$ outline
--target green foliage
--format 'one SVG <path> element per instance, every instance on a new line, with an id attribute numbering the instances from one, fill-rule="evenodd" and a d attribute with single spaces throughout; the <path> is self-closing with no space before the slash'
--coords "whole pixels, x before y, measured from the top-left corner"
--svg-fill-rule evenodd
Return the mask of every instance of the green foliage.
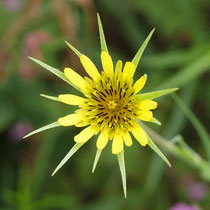
<path id="1" fill-rule="evenodd" d="M 0 181 L 0 209 L 34 210 L 69 209 L 82 210 L 107 209 L 113 210 L 130 209 L 168 209 L 177 202 L 196 203 L 187 193 L 188 188 L 179 179 L 185 178 L 192 184 L 199 181 L 208 186 L 210 181 L 209 144 L 209 121 L 210 103 L 209 92 L 210 88 L 209 77 L 210 58 L 209 19 L 210 2 L 206 0 L 166 1 L 145 0 L 117 1 L 110 0 L 88 1 L 84 4 L 80 1 L 61 0 L 57 1 L 21 1 L 22 5 L 10 11 L 7 0 L 0 3 L 0 121 L 0 151 L 1 157 L 0 166 L 1 170 Z M 139 145 L 135 141 L 133 147 L 125 149 L 125 161 L 123 156 L 118 156 L 120 171 L 116 165 L 116 157 L 111 154 L 111 140 L 104 150 L 95 174 L 91 174 L 91 168 L 94 158 L 96 138 L 86 144 L 86 149 L 81 148 L 70 161 L 66 162 L 70 157 L 79 147 L 74 146 L 73 137 L 80 132 L 80 128 L 73 127 L 52 129 L 39 135 L 34 135 L 24 140 L 21 138 L 28 133 L 31 135 L 58 125 L 56 121 L 59 117 L 74 112 L 74 108 L 57 102 L 57 95 L 76 92 L 61 70 L 67 67 L 74 68 L 80 75 L 85 75 L 78 58 L 81 54 L 76 48 L 80 49 L 94 61 L 101 70 L 100 55 L 101 49 L 107 51 L 107 45 L 114 61 L 121 58 L 124 64 L 126 60 L 132 60 L 136 52 L 139 51 L 133 61 L 137 65 L 140 59 L 140 64 L 135 74 L 136 79 L 145 73 L 149 76 L 147 83 L 139 98 L 150 99 L 175 91 L 174 87 L 178 87 L 177 95 L 157 98 L 159 105 L 155 113 L 154 123 L 163 125 L 147 124 L 152 128 L 146 128 L 148 134 L 154 142 L 149 141 L 149 146 L 154 150 L 168 163 L 163 152 L 170 161 L 171 169 L 152 151 Z M 124 192 L 126 192 L 124 163 L 127 169 L 128 197 L 123 199 L 121 182 L 119 178 L 121 172 L 124 185 Z M 67 152 L 68 154 L 59 167 L 66 163 L 61 172 L 52 178 L 51 174 L 56 165 Z M 208 210 L 209 204 L 210 190 L 198 203 L 201 209 Z M 156 30 L 151 39 L 152 31 L 140 49 L 138 44 L 144 41 L 148 34 L 155 26 Z M 97 151 L 93 169 L 95 169 L 101 151 Z M 30 133 L 35 128 L 48 124 L 50 121 L 54 123 Z M 95 7 L 99 13 L 98 18 L 100 31 L 97 28 L 97 15 Z M 50 75 L 49 71 L 62 79 Z M 24 133 L 17 133 L 23 130 L 27 127 Z M 146 45 L 147 49 L 141 57 Z M 99 36 L 102 41 L 100 47 Z M 68 153 L 71 147 L 75 148 Z M 33 57 L 30 62 L 28 57 Z M 147 45 L 149 38 L 151 42 Z M 69 50 L 68 45 L 73 51 Z M 161 149 L 162 153 L 157 148 Z"/>

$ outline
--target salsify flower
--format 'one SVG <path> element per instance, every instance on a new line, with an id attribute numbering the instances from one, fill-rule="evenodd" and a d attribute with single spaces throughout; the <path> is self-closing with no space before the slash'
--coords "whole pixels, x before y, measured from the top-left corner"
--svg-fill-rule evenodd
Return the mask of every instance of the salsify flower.
<path id="1" fill-rule="evenodd" d="M 153 117 L 152 110 L 157 109 L 157 103 L 153 99 L 160 96 L 177 90 L 177 88 L 166 89 L 164 90 L 141 94 L 139 94 L 146 82 L 147 78 L 146 74 L 142 75 L 135 83 L 133 77 L 143 52 L 153 33 L 154 28 L 150 33 L 131 62 L 126 62 L 123 68 L 122 60 L 118 60 L 115 66 L 109 53 L 107 47 L 101 22 L 99 15 L 97 15 L 101 46 L 101 60 L 103 69 L 100 73 L 92 61 L 86 55 L 82 54 L 71 45 L 66 42 L 69 47 L 77 54 L 85 70 L 90 77 L 82 77 L 70 68 L 65 68 L 64 73 L 34 58 L 29 58 L 39 64 L 59 77 L 81 92 L 85 96 L 82 97 L 71 94 L 62 94 L 57 97 L 42 94 L 43 97 L 61 102 L 70 105 L 78 106 L 78 109 L 73 113 L 60 118 L 55 122 L 34 131 L 25 136 L 26 137 L 45 130 L 59 126 L 68 126 L 85 127 L 79 134 L 74 137 L 75 144 L 54 171 L 52 175 L 56 173 L 77 150 L 95 135 L 98 135 L 96 143 L 97 150 L 92 172 L 94 172 L 96 166 L 102 151 L 106 146 L 110 139 L 112 144 L 112 153 L 117 155 L 121 173 L 124 192 L 126 198 L 126 180 L 124 156 L 124 145 L 129 147 L 133 144 L 131 133 L 141 146 L 150 146 L 170 167 L 170 163 L 157 147 L 140 125 L 141 121 L 147 121 L 161 125 L 159 121 Z"/>

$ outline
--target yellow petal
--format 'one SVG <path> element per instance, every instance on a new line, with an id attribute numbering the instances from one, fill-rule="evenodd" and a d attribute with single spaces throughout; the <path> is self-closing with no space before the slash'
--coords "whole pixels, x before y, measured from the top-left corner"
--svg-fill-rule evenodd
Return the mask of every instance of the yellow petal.
<path id="1" fill-rule="evenodd" d="M 77 114 L 72 114 L 68 115 L 64 117 L 58 119 L 58 123 L 63 126 L 71 126 L 75 124 L 76 124 L 81 121 L 81 116 Z"/>
<path id="2" fill-rule="evenodd" d="M 123 137 L 124 141 L 126 146 L 131 146 L 133 144 L 132 139 L 128 131 Z"/>
<path id="3" fill-rule="evenodd" d="M 70 68 L 65 68 L 64 71 L 64 73 L 68 80 L 76 86 L 83 90 L 86 89 L 87 85 L 86 81 L 77 73 L 75 71 Z"/>
<path id="4" fill-rule="evenodd" d="M 101 76 L 98 71 L 96 67 L 92 61 L 86 56 L 85 55 L 81 55 L 80 58 L 80 60 L 83 66 L 90 77 L 94 80 L 98 80 L 102 77 Z"/>
<path id="5" fill-rule="evenodd" d="M 150 111 L 139 111 L 136 116 L 136 118 L 140 119 L 144 121 L 152 121 L 153 113 Z"/>
<path id="6" fill-rule="evenodd" d="M 136 124 L 136 126 L 135 124 L 132 130 L 132 133 L 136 139 L 142 146 L 146 146 L 147 143 L 148 145 L 148 139 L 145 132 L 140 126 Z"/>
<path id="7" fill-rule="evenodd" d="M 113 154 L 117 154 L 121 152 L 123 149 L 123 140 L 121 136 L 119 135 L 115 135 L 113 139 L 112 148 L 112 152 Z"/>
<path id="8" fill-rule="evenodd" d="M 106 145 L 108 142 L 108 134 L 103 132 L 102 131 L 99 137 L 98 136 L 97 143 L 96 144 L 97 148 L 102 150 Z"/>
<path id="9" fill-rule="evenodd" d="M 126 62 L 123 70 L 123 76 L 122 74 L 123 79 L 128 80 L 130 80 L 132 78 L 135 71 L 136 67 L 132 62 Z"/>
<path id="10" fill-rule="evenodd" d="M 74 141 L 78 143 L 84 143 L 90 139 L 95 133 L 95 132 L 94 128 L 93 130 L 90 126 L 88 127 L 83 130 L 77 135 L 74 137 Z"/>
<path id="11" fill-rule="evenodd" d="M 141 110 L 147 110 L 156 109 L 158 104 L 157 103 L 157 102 L 150 100 L 144 100 L 140 101 L 137 105 L 137 108 Z"/>
<path id="12" fill-rule="evenodd" d="M 115 67 L 115 77 L 118 77 L 122 70 L 122 61 L 120 60 L 118 60 Z"/>
<path id="13" fill-rule="evenodd" d="M 63 103 L 71 105 L 79 105 L 85 101 L 85 98 L 80 97 L 75 95 L 69 94 L 62 94 L 58 96 L 59 101 L 63 102 Z"/>
<path id="14" fill-rule="evenodd" d="M 82 127 L 86 126 L 90 124 L 91 123 L 87 122 L 81 121 L 83 122 L 80 122 L 74 125 L 77 127 Z"/>
<path id="15" fill-rule="evenodd" d="M 113 62 L 111 56 L 106 51 L 102 51 L 101 54 L 101 59 L 104 72 L 111 76 L 112 78 L 113 74 Z"/>
<path id="16" fill-rule="evenodd" d="M 140 80 L 139 78 L 135 83 L 133 87 L 135 92 L 133 93 L 135 94 L 139 92 L 141 89 L 142 91 L 142 87 L 143 88 L 145 84 L 147 79 L 147 75 L 145 73 L 141 78 L 140 76 Z"/>

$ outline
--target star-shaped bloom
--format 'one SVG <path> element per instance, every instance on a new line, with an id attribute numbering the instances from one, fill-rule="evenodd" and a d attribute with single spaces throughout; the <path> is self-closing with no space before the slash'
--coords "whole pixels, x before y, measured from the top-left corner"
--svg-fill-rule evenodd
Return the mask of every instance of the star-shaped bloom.
<path id="1" fill-rule="evenodd" d="M 102 151 L 107 146 L 108 142 L 112 143 L 112 154 L 117 155 L 121 173 L 125 198 L 126 196 L 126 181 L 124 157 L 124 146 L 130 147 L 133 143 L 132 136 L 139 142 L 141 146 L 145 146 L 149 145 L 168 165 L 171 165 L 141 126 L 141 121 L 147 121 L 161 125 L 158 120 L 154 118 L 152 110 L 156 109 L 158 104 L 153 99 L 160 96 L 178 90 L 174 88 L 164 90 L 141 94 L 141 91 L 145 84 L 148 76 L 145 74 L 136 81 L 132 80 L 143 52 L 153 33 L 154 28 L 150 33 L 140 48 L 132 61 L 129 61 L 124 64 L 119 59 L 115 66 L 108 51 L 99 14 L 98 21 L 101 46 L 101 60 L 103 69 L 100 73 L 97 68 L 91 60 L 86 55 L 82 54 L 71 45 L 66 42 L 69 47 L 77 54 L 81 62 L 89 77 L 82 77 L 70 68 L 65 68 L 64 73 L 49 66 L 38 60 L 31 58 L 30 59 L 36 62 L 62 79 L 81 92 L 85 96 L 83 97 L 71 94 L 62 94 L 56 97 L 41 94 L 47 98 L 61 102 L 73 106 L 79 106 L 75 112 L 60 118 L 55 122 L 29 133 L 26 137 L 50 128 L 61 126 L 69 126 L 84 127 L 82 131 L 74 137 L 75 144 L 73 147 L 56 168 L 52 175 L 56 173 L 76 151 L 95 135 L 98 135 L 96 143 L 97 151 L 92 171 L 94 171 Z"/>

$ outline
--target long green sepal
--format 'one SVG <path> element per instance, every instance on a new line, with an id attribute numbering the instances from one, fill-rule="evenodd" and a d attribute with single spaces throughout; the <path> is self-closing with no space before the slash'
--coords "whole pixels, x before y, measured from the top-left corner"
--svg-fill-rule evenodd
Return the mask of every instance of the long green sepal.
<path id="1" fill-rule="evenodd" d="M 69 43 L 66 41 L 65 42 L 74 53 L 79 57 L 82 55 L 78 50 Z"/>
<path id="2" fill-rule="evenodd" d="M 98 12 L 97 14 L 97 18 L 99 30 L 100 41 L 101 45 L 101 50 L 104 51 L 108 52 L 108 51 L 105 38 L 102 24 L 99 14 Z"/>
<path id="3" fill-rule="evenodd" d="M 125 198 L 127 197 L 127 193 L 126 182 L 126 175 L 125 166 L 124 155 L 124 151 L 120 152 L 118 155 L 117 153 L 118 161 L 119 165 L 122 179 L 123 189 Z"/>
<path id="4" fill-rule="evenodd" d="M 78 88 L 74 85 L 65 77 L 64 73 L 46 64 L 41 61 L 40 61 L 37 59 L 30 57 L 28 58 L 41 66 L 52 73 L 66 82 L 72 86 L 76 89 L 80 91 L 79 88 Z"/>
<path id="5" fill-rule="evenodd" d="M 92 169 L 92 173 L 94 173 L 96 167 L 102 151 L 101 149 L 97 149 L 96 155 L 94 161 L 93 168 Z"/>
<path id="6" fill-rule="evenodd" d="M 59 164 L 54 171 L 51 176 L 54 176 L 55 173 L 73 156 L 73 154 L 77 152 L 77 150 L 85 143 L 76 143 L 70 150 L 67 154 Z"/>
<path id="7" fill-rule="evenodd" d="M 155 27 L 149 34 L 139 49 L 132 61 L 133 64 L 137 67 L 143 53 L 151 37 L 155 30 Z"/>
<path id="8" fill-rule="evenodd" d="M 151 149 L 158 154 L 165 163 L 170 167 L 171 167 L 171 165 L 167 158 L 165 156 L 159 149 L 151 139 L 148 135 L 147 138 L 148 136 L 148 144 Z"/>
<path id="9" fill-rule="evenodd" d="M 160 126 L 161 126 L 161 122 L 157 120 L 157 119 L 153 117 L 151 121 L 149 122 L 151 122 Z"/>
<path id="10" fill-rule="evenodd" d="M 136 95 L 136 98 L 142 100 L 150 100 L 164 95 L 167 94 L 171 93 L 178 90 L 180 88 L 169 88 L 171 89 L 166 89 L 158 91 L 150 92 L 142 94 L 140 94 Z"/>
<path id="11" fill-rule="evenodd" d="M 50 124 L 47 125 L 35 130 L 23 137 L 24 138 L 26 138 L 33 135 L 41 132 L 52 128 L 60 126 L 60 125 L 57 121 L 55 122 L 54 122 Z"/>
<path id="12" fill-rule="evenodd" d="M 51 96 L 44 94 L 40 94 L 40 96 L 41 96 L 48 99 L 56 101 L 59 101 L 58 97 Z"/>

